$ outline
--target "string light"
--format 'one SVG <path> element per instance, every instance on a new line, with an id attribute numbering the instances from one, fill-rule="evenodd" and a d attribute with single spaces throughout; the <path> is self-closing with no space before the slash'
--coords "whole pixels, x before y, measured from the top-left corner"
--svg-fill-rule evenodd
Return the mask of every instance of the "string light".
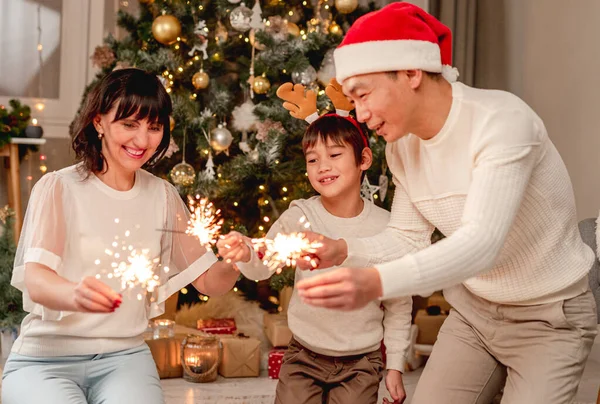
<path id="1" fill-rule="evenodd" d="M 43 96 L 43 59 L 42 54 L 43 46 L 41 42 L 42 40 L 41 17 L 41 4 L 38 4 L 37 11 L 37 27 L 38 35 L 37 46 L 39 67 L 38 84 L 38 95 L 41 99 Z M 34 106 L 36 110 L 40 112 L 45 109 L 45 105 L 43 101 L 38 101 Z"/>

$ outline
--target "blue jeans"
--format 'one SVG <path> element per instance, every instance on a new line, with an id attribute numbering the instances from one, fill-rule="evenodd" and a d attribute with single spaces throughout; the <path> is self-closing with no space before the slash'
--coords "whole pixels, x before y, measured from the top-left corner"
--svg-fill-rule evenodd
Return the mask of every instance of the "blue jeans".
<path id="1" fill-rule="evenodd" d="M 155 364 L 147 344 L 135 348 L 106 354 L 54 357 L 31 357 L 11 353 L 4 367 L 2 390 L 2 404 L 131 404 L 135 403 L 154 404 L 164 404 L 164 399 Z"/>

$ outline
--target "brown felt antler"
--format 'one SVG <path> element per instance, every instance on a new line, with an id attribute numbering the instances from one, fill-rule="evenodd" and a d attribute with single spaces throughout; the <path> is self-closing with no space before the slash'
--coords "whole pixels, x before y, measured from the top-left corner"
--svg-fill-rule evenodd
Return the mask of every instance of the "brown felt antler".
<path id="1" fill-rule="evenodd" d="M 342 91 L 342 87 L 335 78 L 332 78 L 330 82 L 326 87 L 325 92 L 332 102 L 336 110 L 339 115 L 347 115 L 354 107 L 351 101 L 346 97 Z M 340 111 L 345 112 L 345 114 L 340 112 Z"/>
<path id="2" fill-rule="evenodd" d="M 283 84 L 277 89 L 276 93 L 278 97 L 285 101 L 282 106 L 289 111 L 291 116 L 295 118 L 306 120 L 310 123 L 318 118 L 317 101 L 317 94 L 311 90 L 305 91 L 304 85 L 300 84 L 292 84 L 291 81 Z"/>

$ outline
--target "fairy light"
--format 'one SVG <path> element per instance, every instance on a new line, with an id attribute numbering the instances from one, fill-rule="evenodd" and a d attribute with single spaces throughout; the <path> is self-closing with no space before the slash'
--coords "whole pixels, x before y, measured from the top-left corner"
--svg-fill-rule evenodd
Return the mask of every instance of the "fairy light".
<path id="1" fill-rule="evenodd" d="M 239 204 L 238 202 L 234 202 L 233 204 L 236 208 Z"/>
<path id="2" fill-rule="evenodd" d="M 189 206 L 192 213 L 186 230 L 186 234 L 192 235 L 198 238 L 201 244 L 208 248 L 215 243 L 222 225 L 223 219 L 219 217 L 220 210 L 216 210 L 212 202 L 209 202 L 207 198 L 202 198 L 197 194 L 195 199 L 189 196 Z"/>
<path id="3" fill-rule="evenodd" d="M 288 191 L 287 187 L 283 187 L 282 190 L 283 192 L 287 192 Z"/>
<path id="4" fill-rule="evenodd" d="M 262 238 L 256 239 L 252 239 L 252 243 L 254 250 L 263 252 L 263 264 L 272 270 L 276 270 L 279 274 L 284 266 L 295 266 L 298 260 L 303 259 L 307 253 L 315 253 L 322 244 L 318 241 L 309 241 L 303 233 L 294 232 L 289 234 L 278 233 L 273 239 Z M 300 225 L 306 229 L 310 229 L 310 223 L 303 216 L 299 221 Z"/>

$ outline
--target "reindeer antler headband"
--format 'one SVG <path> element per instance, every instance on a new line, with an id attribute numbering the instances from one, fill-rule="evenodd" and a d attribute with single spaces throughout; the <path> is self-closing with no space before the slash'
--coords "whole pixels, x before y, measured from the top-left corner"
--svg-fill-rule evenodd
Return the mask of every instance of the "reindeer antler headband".
<path id="1" fill-rule="evenodd" d="M 277 89 L 276 93 L 278 97 L 285 101 L 282 106 L 289 111 L 292 117 L 305 120 L 310 124 L 319 118 L 317 106 L 317 94 L 312 90 L 305 91 L 305 86 L 301 84 L 294 84 L 288 82 L 283 84 Z M 344 118 L 353 124 L 362 136 L 365 142 L 365 147 L 369 147 L 367 137 L 356 120 L 348 114 L 353 109 L 353 104 L 343 93 L 340 85 L 334 77 L 326 87 L 325 92 L 332 102 L 336 110 L 337 115 Z"/>

